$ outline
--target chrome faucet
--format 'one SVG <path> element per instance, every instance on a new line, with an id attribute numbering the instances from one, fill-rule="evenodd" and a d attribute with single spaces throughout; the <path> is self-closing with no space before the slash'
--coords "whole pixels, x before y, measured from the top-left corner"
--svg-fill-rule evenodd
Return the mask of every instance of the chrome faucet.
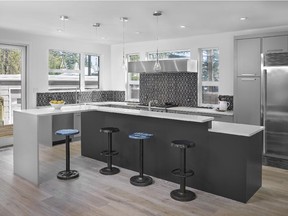
<path id="1" fill-rule="evenodd" d="M 151 104 L 154 103 L 158 103 L 158 101 L 156 100 L 151 100 L 150 102 L 149 100 L 148 106 L 148 110 L 151 111 Z"/>

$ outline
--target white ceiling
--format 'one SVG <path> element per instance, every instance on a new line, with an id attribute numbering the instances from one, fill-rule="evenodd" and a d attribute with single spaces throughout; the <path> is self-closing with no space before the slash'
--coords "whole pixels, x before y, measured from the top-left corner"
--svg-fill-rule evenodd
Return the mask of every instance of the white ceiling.
<path id="1" fill-rule="evenodd" d="M 0 1 L 0 28 L 14 29 L 31 33 L 36 34 L 46 35 L 69 38 L 76 38 L 99 43 L 114 44 L 122 42 L 122 24 L 119 18 L 124 16 L 129 18 L 125 35 L 127 42 L 135 42 L 151 40 L 155 39 L 156 18 L 152 15 L 155 10 L 159 10 L 163 11 L 163 15 L 159 19 L 159 39 L 165 39 L 185 37 L 206 34 L 261 28 L 283 26 L 288 26 L 288 2 L 284 1 L 277 2 L 273 1 L 258 1 L 254 2 L 246 1 L 180 1 L 73 1 L 22 1 L 18 2 L 14 1 Z M 60 33 L 56 31 L 61 26 L 60 15 L 67 15 L 71 19 L 67 22 L 65 32 Z M 102 23 L 96 35 L 96 30 L 91 25 L 97 22 Z M 240 17 L 249 17 L 245 22 L 239 20 Z M 181 29 L 179 25 L 185 25 L 189 27 L 185 29 Z M 137 31 L 142 34 L 136 34 Z"/>

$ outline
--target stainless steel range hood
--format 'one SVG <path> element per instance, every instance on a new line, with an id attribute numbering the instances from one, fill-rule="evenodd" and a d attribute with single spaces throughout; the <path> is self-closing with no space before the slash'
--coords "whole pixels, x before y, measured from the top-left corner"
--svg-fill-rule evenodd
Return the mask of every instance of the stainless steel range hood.
<path id="1" fill-rule="evenodd" d="M 181 59 L 177 60 L 159 60 L 159 62 L 161 66 L 161 71 L 159 72 L 197 72 L 197 62 L 196 60 L 186 59 Z M 128 72 L 137 73 L 151 73 L 155 72 L 153 69 L 155 62 L 156 61 L 141 61 L 137 62 L 129 62 L 128 65 Z"/>

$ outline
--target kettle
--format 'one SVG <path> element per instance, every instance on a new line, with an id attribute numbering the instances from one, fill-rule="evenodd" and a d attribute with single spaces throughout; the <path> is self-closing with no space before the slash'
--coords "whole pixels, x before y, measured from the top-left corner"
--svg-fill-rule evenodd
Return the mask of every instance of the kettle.
<path id="1" fill-rule="evenodd" d="M 229 102 L 225 101 L 219 101 L 219 110 L 224 111 L 226 111 L 228 107 L 230 104 Z"/>

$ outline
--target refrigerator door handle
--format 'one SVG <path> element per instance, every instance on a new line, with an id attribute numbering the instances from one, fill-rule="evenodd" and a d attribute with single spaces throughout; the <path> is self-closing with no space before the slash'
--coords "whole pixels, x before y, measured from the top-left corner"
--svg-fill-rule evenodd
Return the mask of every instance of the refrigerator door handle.
<path id="1" fill-rule="evenodd" d="M 261 100 L 261 111 L 262 121 L 261 126 L 262 124 L 265 128 L 264 128 L 263 145 L 263 152 L 265 155 L 266 151 L 266 145 L 266 119 L 267 101 L 267 70 L 265 69 L 263 69 L 262 78 L 262 86 L 261 93 L 262 91 Z"/>

